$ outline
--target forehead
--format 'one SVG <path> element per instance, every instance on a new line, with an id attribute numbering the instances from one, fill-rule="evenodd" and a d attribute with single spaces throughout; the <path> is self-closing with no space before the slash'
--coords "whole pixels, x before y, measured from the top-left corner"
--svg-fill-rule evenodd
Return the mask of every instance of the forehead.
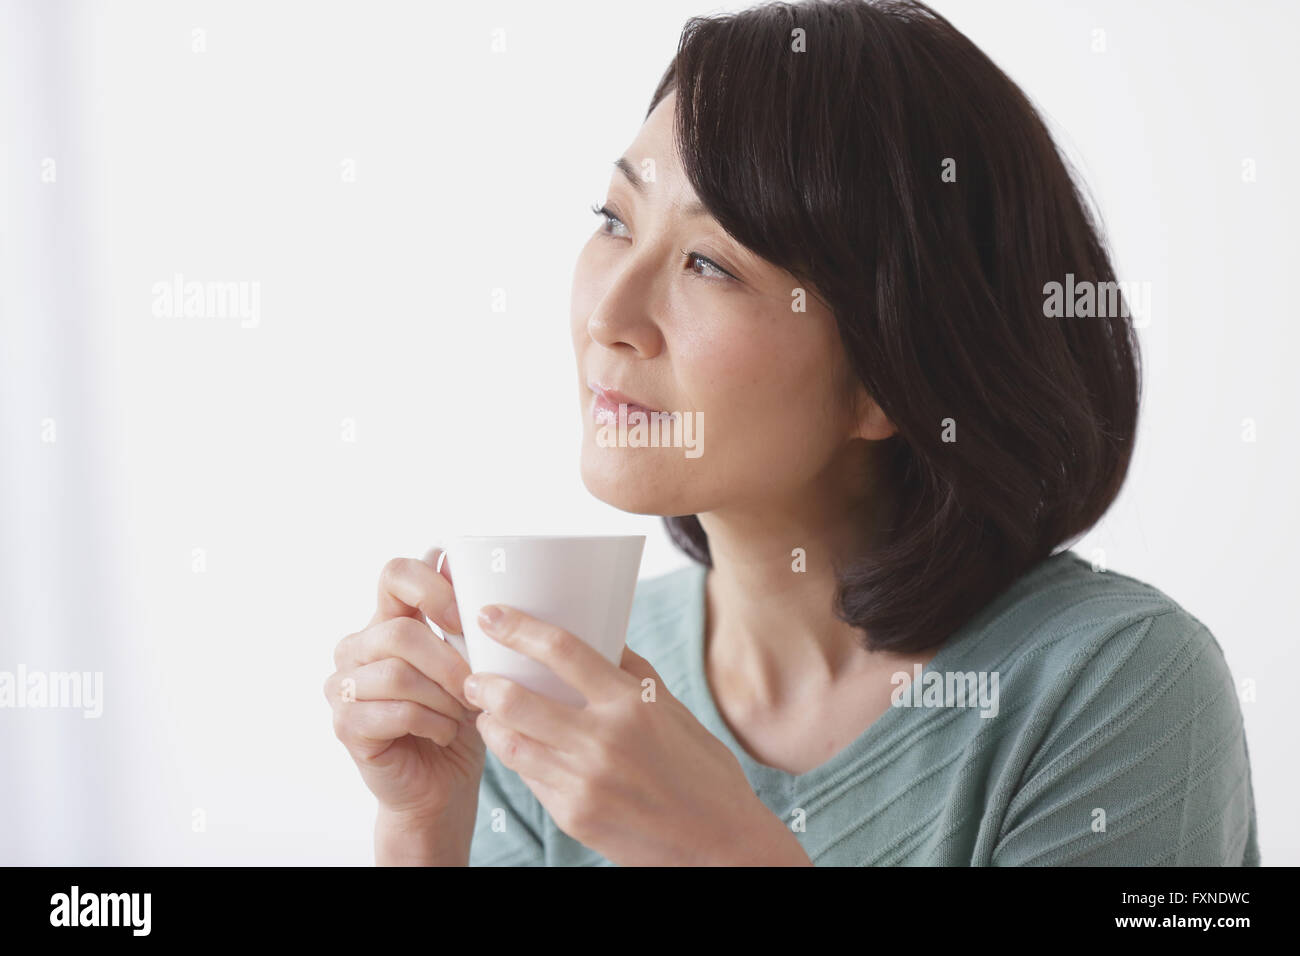
<path id="1" fill-rule="evenodd" d="M 646 131 L 647 127 L 652 127 L 656 134 L 662 134 L 671 135 L 676 98 L 676 91 L 671 91 L 663 97 L 643 123 L 642 132 Z"/>
<path id="2" fill-rule="evenodd" d="M 632 187 L 645 199 L 653 203 L 664 203 L 678 208 L 683 215 L 692 218 L 708 215 L 695 193 L 681 166 L 674 139 L 674 113 L 675 95 L 671 92 L 661 100 L 643 123 L 637 135 L 621 156 L 627 163 L 618 163 L 612 175 L 613 180 Z"/>

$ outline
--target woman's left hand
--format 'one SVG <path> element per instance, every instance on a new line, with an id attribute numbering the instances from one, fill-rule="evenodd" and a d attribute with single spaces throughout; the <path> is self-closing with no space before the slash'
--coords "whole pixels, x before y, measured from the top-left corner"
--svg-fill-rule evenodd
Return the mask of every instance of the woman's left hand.
<path id="1" fill-rule="evenodd" d="M 494 605 L 502 613 L 495 623 L 478 616 L 483 631 L 506 646 L 544 664 L 588 701 L 581 709 L 541 696 L 502 675 L 472 674 L 463 685 L 470 702 L 484 711 L 475 721 L 483 741 L 505 766 L 516 771 L 562 831 L 619 866 L 696 865 L 812 865 L 792 831 L 758 799 L 734 754 L 667 691 L 655 669 L 643 658 L 625 647 L 620 668 L 572 634 L 512 608 Z"/>

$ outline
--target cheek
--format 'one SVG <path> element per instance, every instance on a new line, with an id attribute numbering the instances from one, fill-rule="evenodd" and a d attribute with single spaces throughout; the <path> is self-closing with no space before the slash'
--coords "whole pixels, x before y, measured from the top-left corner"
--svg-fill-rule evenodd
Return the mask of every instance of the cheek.
<path id="1" fill-rule="evenodd" d="M 699 344 L 688 359 L 690 363 L 688 392 L 721 422 L 725 420 L 738 427 L 749 422 L 753 427 L 793 420 L 806 420 L 806 409 L 826 388 L 824 370 L 818 360 L 808 354 L 809 342 L 786 336 L 733 335 L 727 338 Z"/>
<path id="2" fill-rule="evenodd" d="M 839 442 L 841 420 L 832 391 L 831 367 L 834 357 L 826 343 L 816 336 L 791 334 L 736 336 L 702 345 L 691 363 L 688 394 L 696 399 L 708 426 L 707 433 L 720 457 L 744 469 L 753 469 L 755 461 L 784 461 L 784 467 L 801 474 L 806 467 L 817 468 Z"/>

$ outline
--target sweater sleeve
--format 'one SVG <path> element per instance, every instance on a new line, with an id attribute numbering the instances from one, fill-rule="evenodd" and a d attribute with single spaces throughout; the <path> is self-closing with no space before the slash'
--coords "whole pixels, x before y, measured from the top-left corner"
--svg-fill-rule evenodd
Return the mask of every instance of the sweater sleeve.
<path id="1" fill-rule="evenodd" d="M 1044 711 L 1041 737 L 1008 805 L 991 860 L 993 865 L 1210 866 L 1259 865 L 1250 765 L 1236 688 L 1217 640 L 1200 622 L 1177 606 L 1129 624 L 1081 652 L 1057 687 L 1066 689 Z"/>
<path id="2" fill-rule="evenodd" d="M 479 790 L 479 800 L 469 862 L 469 866 L 546 866 L 542 821 L 543 807 L 516 773 L 505 767 L 489 749 Z"/>

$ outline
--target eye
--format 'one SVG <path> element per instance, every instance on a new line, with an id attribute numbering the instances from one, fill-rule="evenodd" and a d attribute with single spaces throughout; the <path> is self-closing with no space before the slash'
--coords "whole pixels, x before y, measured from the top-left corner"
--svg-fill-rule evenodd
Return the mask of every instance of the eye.
<path id="1" fill-rule="evenodd" d="M 701 278 L 719 280 L 728 280 L 736 278 L 708 258 L 697 253 L 683 249 L 680 250 L 685 258 L 685 264 L 689 267 L 693 263 L 697 262 L 703 265 L 706 270 L 710 270 L 713 275 L 697 272 L 692 269 L 692 275 Z"/>
<path id="2" fill-rule="evenodd" d="M 603 234 L 612 235 L 606 228 L 615 224 L 627 228 L 607 207 L 593 204 L 592 210 L 595 214 L 604 218 L 604 221 L 601 225 L 600 229 Z"/>
<path id="3" fill-rule="evenodd" d="M 684 265 L 691 267 L 691 274 L 695 277 L 715 281 L 735 280 L 735 276 L 705 256 L 683 249 Z M 591 211 L 604 219 L 600 227 L 601 234 L 619 238 L 628 238 L 628 236 L 619 236 L 609 230 L 615 226 L 627 229 L 625 224 L 605 206 L 592 204 Z M 703 267 L 704 272 L 697 271 L 693 266 L 697 263 Z"/>

